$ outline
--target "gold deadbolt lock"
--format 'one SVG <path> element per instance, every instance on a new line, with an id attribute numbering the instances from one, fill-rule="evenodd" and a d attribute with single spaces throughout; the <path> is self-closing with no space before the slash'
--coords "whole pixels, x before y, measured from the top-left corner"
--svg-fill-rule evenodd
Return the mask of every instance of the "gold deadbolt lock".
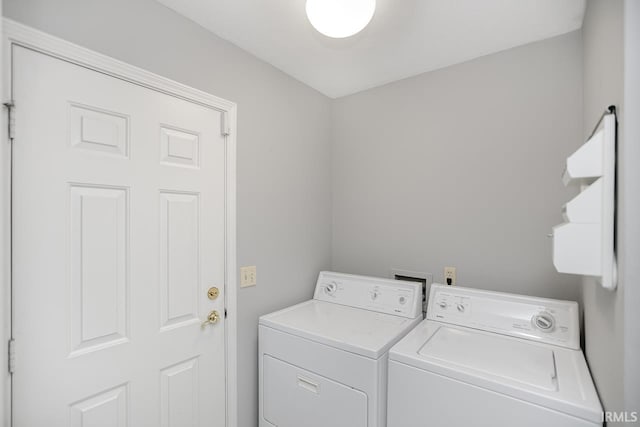
<path id="1" fill-rule="evenodd" d="M 204 327 L 210 324 L 216 324 L 219 320 L 220 317 L 218 312 L 215 309 L 208 314 L 207 319 L 203 322 L 202 322 L 201 326 Z"/>
<path id="2" fill-rule="evenodd" d="M 209 299 L 211 300 L 215 300 L 219 295 L 219 289 L 216 287 L 211 287 L 210 289 L 209 287 L 207 294 Z"/>

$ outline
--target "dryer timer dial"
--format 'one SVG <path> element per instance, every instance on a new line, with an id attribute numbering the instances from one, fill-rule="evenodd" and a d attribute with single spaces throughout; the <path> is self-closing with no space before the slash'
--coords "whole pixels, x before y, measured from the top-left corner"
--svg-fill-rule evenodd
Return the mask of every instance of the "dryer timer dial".
<path id="1" fill-rule="evenodd" d="M 336 282 L 331 282 L 327 284 L 326 284 L 324 288 L 325 293 L 328 295 L 329 295 L 333 296 L 336 291 L 338 287 Z"/>

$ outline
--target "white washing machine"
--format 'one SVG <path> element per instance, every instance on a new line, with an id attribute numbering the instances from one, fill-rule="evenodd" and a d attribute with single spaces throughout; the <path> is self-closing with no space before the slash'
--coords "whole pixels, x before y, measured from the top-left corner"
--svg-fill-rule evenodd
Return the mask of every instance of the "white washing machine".
<path id="1" fill-rule="evenodd" d="M 390 350 L 389 369 L 388 426 L 393 427 L 489 427 L 590 427 L 602 425 L 602 408 L 579 343 L 578 303 L 432 284 L 427 311 L 427 318 Z"/>
<path id="2" fill-rule="evenodd" d="M 408 282 L 327 272 L 320 272 L 317 282 L 314 299 L 261 317 L 259 323 L 259 413 L 260 427 L 382 427 L 386 425 L 386 403 L 388 350 L 422 320 L 422 295 L 421 284 Z"/>

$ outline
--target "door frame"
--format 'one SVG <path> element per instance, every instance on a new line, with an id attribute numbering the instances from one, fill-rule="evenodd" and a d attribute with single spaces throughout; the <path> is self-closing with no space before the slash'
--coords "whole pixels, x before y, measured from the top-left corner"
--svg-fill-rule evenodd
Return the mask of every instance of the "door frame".
<path id="1" fill-rule="evenodd" d="M 0 25 L 3 31 L 2 50 L 2 102 L 11 101 L 12 46 L 20 46 L 144 87 L 186 100 L 221 112 L 222 121 L 221 128 L 225 134 L 225 309 L 227 314 L 225 330 L 226 427 L 237 426 L 237 274 L 236 243 L 236 159 L 237 105 L 234 103 L 77 45 L 3 17 Z M 0 351 L 2 378 L 0 386 L 0 402 L 4 408 L 4 416 L 0 418 L 0 425 L 11 427 L 11 379 L 7 367 L 7 345 L 12 329 L 11 303 L 11 143 L 7 130 L 7 113 L 5 107 L 0 124 L 0 326 L 0 331 L 3 338 Z"/>

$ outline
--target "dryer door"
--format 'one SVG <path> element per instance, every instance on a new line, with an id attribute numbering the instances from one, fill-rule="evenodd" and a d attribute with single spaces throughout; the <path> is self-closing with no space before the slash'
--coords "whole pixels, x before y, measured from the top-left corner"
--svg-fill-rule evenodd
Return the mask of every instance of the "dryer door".
<path id="1" fill-rule="evenodd" d="M 263 362 L 263 393 L 264 417 L 269 423 L 279 427 L 367 427 L 367 395 L 361 391 L 357 390 L 269 356 L 265 354 Z"/>

